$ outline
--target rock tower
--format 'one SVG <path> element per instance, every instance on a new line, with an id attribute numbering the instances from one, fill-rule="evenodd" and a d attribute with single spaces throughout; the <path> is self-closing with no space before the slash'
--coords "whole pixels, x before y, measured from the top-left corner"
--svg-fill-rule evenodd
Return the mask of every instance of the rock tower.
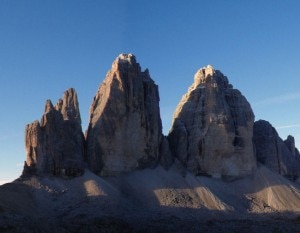
<path id="1" fill-rule="evenodd" d="M 45 111 L 40 122 L 36 121 L 26 126 L 25 132 L 26 160 L 23 172 L 23 176 L 34 174 L 49 174 L 59 176 L 77 176 L 82 174 L 84 170 L 84 137 L 82 131 L 78 100 L 75 90 L 71 88 L 65 92 L 63 98 L 62 97 L 54 107 L 50 100 L 46 100 Z"/>
<path id="2" fill-rule="evenodd" d="M 251 174 L 256 167 L 256 160 L 254 153 L 252 139 L 253 133 L 254 115 L 250 105 L 246 99 L 238 90 L 233 88 L 226 77 L 219 71 L 209 65 L 198 70 L 194 77 L 194 82 L 180 101 L 174 114 L 172 127 L 168 136 L 171 150 L 176 158 L 178 158 L 188 170 L 197 175 L 205 174 L 215 177 L 239 177 Z"/>
<path id="3" fill-rule="evenodd" d="M 136 61 L 135 55 L 130 54 L 121 54 L 114 61 L 111 69 L 107 74 L 105 79 L 99 88 L 90 109 L 90 117 L 88 129 L 86 134 L 87 158 L 89 168 L 94 172 L 102 176 L 117 175 L 137 169 L 154 166 L 159 162 L 159 152 L 162 139 L 162 129 L 159 106 L 159 98 L 158 87 L 150 77 L 148 70 L 142 71 L 140 65 Z"/>

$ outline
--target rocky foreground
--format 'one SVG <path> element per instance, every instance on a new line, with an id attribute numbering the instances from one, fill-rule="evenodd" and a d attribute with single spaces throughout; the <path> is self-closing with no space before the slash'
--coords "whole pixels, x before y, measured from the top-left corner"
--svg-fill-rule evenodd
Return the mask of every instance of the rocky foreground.
<path id="1" fill-rule="evenodd" d="M 194 77 L 194 81 L 178 105 L 174 114 L 172 128 L 167 136 L 163 135 L 160 115 L 158 85 L 151 79 L 149 69 L 143 70 L 133 54 L 121 54 L 116 58 L 96 94 L 91 105 L 89 126 L 85 134 L 82 132 L 79 105 L 76 91 L 72 87 L 65 92 L 63 97 L 54 105 L 47 99 L 44 114 L 40 120 L 25 126 L 26 159 L 21 177 L 15 181 L 0 187 L 0 232 L 300 232 L 300 155 L 292 135 L 283 141 L 270 123 L 264 120 L 255 121 L 254 114 L 249 103 L 239 90 L 233 88 L 226 76 L 209 65 L 198 70 Z"/>
<path id="2" fill-rule="evenodd" d="M 300 232 L 300 188 L 299 184 L 291 182 L 261 165 L 252 176 L 234 181 L 227 181 L 201 176 L 196 176 L 188 172 L 183 177 L 180 173 L 181 166 L 177 162 L 167 171 L 161 167 L 132 172 L 125 175 L 114 177 L 99 177 L 90 171 L 86 170 L 83 176 L 70 179 L 64 179 L 56 177 L 32 177 L 18 180 L 0 187 L 0 232 L 160 232 Z"/>

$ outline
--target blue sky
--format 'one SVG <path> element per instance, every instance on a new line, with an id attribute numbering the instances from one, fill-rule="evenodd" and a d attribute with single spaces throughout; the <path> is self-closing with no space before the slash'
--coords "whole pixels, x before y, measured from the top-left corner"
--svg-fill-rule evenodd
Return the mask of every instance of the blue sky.
<path id="1" fill-rule="evenodd" d="M 46 99 L 50 99 L 55 103 L 67 88 L 73 87 L 77 90 L 84 130 L 87 128 L 90 105 L 95 94 L 116 56 L 121 53 L 134 53 L 143 69 L 149 68 L 151 76 L 159 86 L 161 115 L 165 134 L 169 130 L 173 112 L 181 98 L 193 81 L 193 76 L 198 69 L 209 64 L 222 71 L 229 79 L 233 86 L 241 91 L 251 104 L 257 119 L 265 119 L 276 127 L 281 137 L 285 138 L 288 134 L 295 135 L 296 143 L 300 148 L 300 43 L 300 1 L 256 0 L 249 1 L 227 0 L 192 0 L 188 1 L 134 0 L 43 0 L 0 0 L 0 95 L 1 103 L 0 126 L 0 182 L 12 180 L 20 175 L 25 158 L 24 135 L 25 125 L 41 118 Z"/>

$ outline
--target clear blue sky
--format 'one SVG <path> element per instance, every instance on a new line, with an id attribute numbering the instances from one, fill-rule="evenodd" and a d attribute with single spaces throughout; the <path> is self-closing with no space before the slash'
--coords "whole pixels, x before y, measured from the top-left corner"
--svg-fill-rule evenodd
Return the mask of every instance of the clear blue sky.
<path id="1" fill-rule="evenodd" d="M 257 119 L 266 119 L 277 128 L 280 136 L 284 138 L 289 134 L 295 135 L 297 146 L 300 146 L 300 23 L 300 1 L 256 0 L 249 1 L 227 0 L 162 1 L 158 0 L 42 0 L 0 0 L 0 95 L 1 103 L 0 126 L 0 182 L 16 178 L 20 175 L 25 158 L 24 135 L 25 125 L 41 118 L 44 108 L 45 100 L 50 99 L 55 103 L 67 88 L 74 87 L 78 93 L 84 131 L 88 126 L 89 107 L 96 92 L 116 56 L 121 53 L 134 53 L 143 69 L 149 68 L 151 76 L 159 86 L 161 100 L 160 105 L 164 131 L 168 133 L 173 112 L 181 98 L 193 81 L 193 74 L 200 68 L 209 64 L 222 71 L 229 79 L 231 83 L 243 93 L 251 104 Z"/>

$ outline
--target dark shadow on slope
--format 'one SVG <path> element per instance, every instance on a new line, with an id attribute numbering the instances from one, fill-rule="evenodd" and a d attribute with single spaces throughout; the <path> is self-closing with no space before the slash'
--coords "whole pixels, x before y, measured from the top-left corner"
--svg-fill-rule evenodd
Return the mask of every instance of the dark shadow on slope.
<path id="1" fill-rule="evenodd" d="M 205 177 L 196 177 L 187 173 L 185 177 L 175 170 L 166 171 L 161 168 L 133 172 L 119 177 L 99 177 L 88 171 L 84 176 L 68 180 L 52 177 L 37 178 L 42 186 L 31 187 L 20 182 L 0 186 L 1 208 L 0 232 L 31 232 L 37 229 L 41 232 L 172 232 L 207 232 L 210 228 L 216 232 L 239 232 L 242 228 L 244 232 L 298 232 L 300 222 L 296 212 L 283 211 L 260 214 L 251 214 L 247 212 L 251 207 L 252 200 L 245 197 L 246 194 L 260 192 L 266 189 L 284 186 L 289 187 L 293 184 L 295 195 L 299 197 L 299 187 L 284 178 L 267 170 L 260 170 L 253 176 L 229 182 Z M 14 215 L 8 214 L 9 207 L 14 210 Z M 27 213 L 44 213 L 36 217 Z M 14 205 L 5 205 L 11 200 Z M 205 202 L 213 201 L 210 206 Z M 270 210 L 268 206 L 259 206 Z M 38 199 L 37 196 L 44 196 Z M 50 222 L 52 227 L 48 227 Z"/>

